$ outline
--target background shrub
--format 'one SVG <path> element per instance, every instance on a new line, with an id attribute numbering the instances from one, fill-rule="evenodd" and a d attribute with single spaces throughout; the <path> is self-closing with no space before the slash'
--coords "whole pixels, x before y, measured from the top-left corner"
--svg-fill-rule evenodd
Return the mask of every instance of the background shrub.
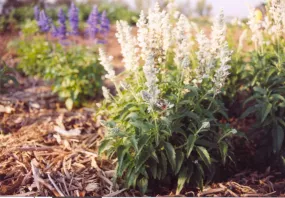
<path id="1" fill-rule="evenodd" d="M 70 40 L 60 41 L 55 40 L 48 35 L 41 35 L 38 31 L 37 21 L 30 21 L 23 26 L 22 31 L 22 38 L 12 44 L 17 50 L 17 54 L 21 61 L 19 61 L 18 68 L 22 70 L 26 75 L 34 77 L 35 76 L 51 81 L 53 84 L 52 88 L 54 92 L 58 94 L 60 98 L 64 99 L 67 107 L 71 109 L 74 105 L 79 106 L 87 97 L 94 97 L 100 89 L 102 85 L 102 81 L 103 69 L 98 60 L 96 45 L 92 47 L 83 46 L 81 47 L 77 45 Z M 65 45 L 61 44 L 63 41 Z"/>

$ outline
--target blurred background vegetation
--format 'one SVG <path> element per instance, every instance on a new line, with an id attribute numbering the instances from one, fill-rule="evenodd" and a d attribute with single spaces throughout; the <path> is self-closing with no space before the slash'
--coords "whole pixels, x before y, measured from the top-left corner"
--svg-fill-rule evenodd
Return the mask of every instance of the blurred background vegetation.
<path id="1" fill-rule="evenodd" d="M 57 0 L 52 2 L 40 0 L 28 0 L 20 1 L 14 0 L 10 0 L 6 1 L 2 4 L 2 12 L 0 12 L 0 32 L 10 31 L 18 29 L 25 21 L 34 19 L 34 13 L 33 8 L 35 5 L 39 5 L 41 9 L 45 9 L 48 15 L 55 21 L 57 17 L 58 10 L 62 8 L 66 12 L 72 1 L 70 0 Z M 84 1 L 77 3 L 80 10 L 80 20 L 86 21 L 90 12 L 93 7 L 89 5 L 93 5 L 96 4 L 100 12 L 106 10 L 111 23 L 115 23 L 116 20 L 124 20 L 131 24 L 135 24 L 140 14 L 137 11 L 129 9 L 128 5 L 124 3 L 120 2 L 112 2 L 101 0 L 87 0 L 89 1 Z"/>
<path id="2" fill-rule="evenodd" d="M 66 12 L 72 1 L 73 0 L 24 0 L 20 1 L 16 0 L 5 0 L 1 3 L 0 1 L 0 32 L 18 30 L 21 25 L 26 21 L 34 18 L 33 6 L 38 5 L 43 9 L 45 9 L 48 14 L 54 21 L 57 17 L 58 10 L 62 8 Z M 129 24 L 134 25 L 139 17 L 140 10 L 146 11 L 153 2 L 152 0 L 134 0 L 131 4 L 124 0 L 77 0 L 77 5 L 80 10 L 80 20 L 86 21 L 90 12 L 93 7 L 89 5 L 97 4 L 99 11 L 106 10 L 111 23 L 115 23 L 116 20 L 126 20 Z M 208 21 L 206 20 L 211 16 L 213 7 L 207 0 L 200 0 L 193 2 L 189 0 L 184 2 L 176 3 L 174 7 L 176 9 L 172 11 L 178 10 L 187 16 L 198 20 L 194 21 L 203 23 Z M 167 9 L 167 5 L 170 3 L 174 3 L 174 0 L 158 0 L 162 8 Z"/>

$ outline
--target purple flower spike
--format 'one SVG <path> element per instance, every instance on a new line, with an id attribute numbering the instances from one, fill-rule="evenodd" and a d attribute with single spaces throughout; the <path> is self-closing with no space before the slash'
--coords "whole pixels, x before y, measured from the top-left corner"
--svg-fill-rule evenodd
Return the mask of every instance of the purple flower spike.
<path id="1" fill-rule="evenodd" d="M 34 6 L 34 16 L 36 21 L 39 21 L 40 11 L 38 6 Z"/>
<path id="2" fill-rule="evenodd" d="M 57 37 L 59 33 L 58 34 L 58 30 L 54 24 L 52 24 L 51 31 L 51 33 L 53 37 Z"/>
<path id="3" fill-rule="evenodd" d="M 60 38 L 61 39 L 66 39 L 66 18 L 64 13 L 62 9 L 61 8 L 58 15 L 59 23 L 59 27 L 57 31 L 58 34 L 57 34 Z"/>
<path id="4" fill-rule="evenodd" d="M 39 17 L 38 24 L 39 26 L 41 31 L 43 32 L 47 32 L 49 31 L 51 27 L 50 26 L 50 20 L 47 16 L 44 11 L 41 11 Z"/>
<path id="5" fill-rule="evenodd" d="M 107 15 L 106 11 L 104 11 L 101 16 L 101 28 L 100 32 L 106 37 L 106 36 L 110 29 L 110 22 L 108 18 L 107 19 Z"/>
<path id="6" fill-rule="evenodd" d="M 73 2 L 72 2 L 71 6 L 69 10 L 69 18 L 71 29 L 71 35 L 78 35 L 79 33 L 79 19 L 78 14 L 79 10 L 78 9 Z"/>
<path id="7" fill-rule="evenodd" d="M 88 30 L 88 34 L 90 38 L 95 38 L 97 33 L 99 32 L 98 23 L 99 17 L 100 15 L 98 11 L 97 6 L 94 6 L 90 14 L 87 22 L 89 26 Z"/>

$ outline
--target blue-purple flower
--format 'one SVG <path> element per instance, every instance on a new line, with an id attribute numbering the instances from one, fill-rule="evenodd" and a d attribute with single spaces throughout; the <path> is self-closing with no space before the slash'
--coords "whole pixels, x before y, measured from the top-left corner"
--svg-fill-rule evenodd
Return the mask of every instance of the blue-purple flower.
<path id="1" fill-rule="evenodd" d="M 105 37 L 108 32 L 109 32 L 110 28 L 110 22 L 108 18 L 107 19 L 107 15 L 106 11 L 103 11 L 102 15 L 101 16 L 101 29 L 100 31 Z"/>
<path id="2" fill-rule="evenodd" d="M 78 13 L 79 11 L 75 4 L 72 2 L 71 6 L 69 10 L 69 18 L 71 30 L 71 35 L 78 35 L 79 33 L 79 18 Z"/>
<path id="3" fill-rule="evenodd" d="M 34 16 L 36 21 L 39 21 L 40 11 L 38 6 L 34 6 Z"/>
<path id="4" fill-rule="evenodd" d="M 88 25 L 89 25 L 88 29 L 88 33 L 89 37 L 94 38 L 95 38 L 96 34 L 99 32 L 98 23 L 100 15 L 98 11 L 97 6 L 94 6 L 91 12 L 87 21 Z"/>
<path id="5" fill-rule="evenodd" d="M 61 8 L 58 15 L 59 26 L 57 30 L 57 37 L 58 35 L 60 39 L 66 39 L 66 19 L 64 11 Z"/>
<path id="6" fill-rule="evenodd" d="M 51 28 L 50 24 L 50 20 L 44 11 L 41 11 L 39 16 L 38 25 L 41 31 L 44 32 L 49 32 L 50 28 Z"/>
<path id="7" fill-rule="evenodd" d="M 57 37 L 58 35 L 58 30 L 54 24 L 52 24 L 51 29 L 51 34 L 53 37 Z"/>

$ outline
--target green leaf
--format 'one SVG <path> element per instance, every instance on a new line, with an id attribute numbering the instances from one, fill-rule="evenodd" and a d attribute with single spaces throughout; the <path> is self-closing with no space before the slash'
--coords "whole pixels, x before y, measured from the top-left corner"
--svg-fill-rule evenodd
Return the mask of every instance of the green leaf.
<path id="1" fill-rule="evenodd" d="M 137 182 L 139 183 L 137 183 L 141 193 L 144 194 L 146 193 L 148 185 L 148 179 L 144 178 L 142 178 Z"/>
<path id="2" fill-rule="evenodd" d="M 178 180 L 177 184 L 176 195 L 179 195 L 185 184 L 187 180 L 188 176 L 187 171 L 188 173 L 188 169 L 187 167 L 183 167 L 180 172 L 178 176 Z"/>
<path id="3" fill-rule="evenodd" d="M 98 152 L 99 155 L 106 151 L 107 150 L 113 145 L 109 144 L 111 143 L 111 140 L 107 139 L 104 139 L 100 144 Z"/>
<path id="4" fill-rule="evenodd" d="M 188 159 L 194 147 L 196 140 L 197 137 L 196 136 L 191 134 L 191 136 L 190 134 L 187 140 L 186 148 L 187 156 L 186 156 Z"/>
<path id="5" fill-rule="evenodd" d="M 272 104 L 271 103 L 267 103 L 266 108 L 263 114 L 261 122 L 263 123 L 267 117 L 269 113 L 270 113 L 272 108 Z"/>
<path id="6" fill-rule="evenodd" d="M 252 106 L 250 107 L 241 115 L 241 119 L 243 119 L 247 117 L 251 114 L 256 112 L 257 111 L 257 107 L 256 106 Z"/>
<path id="7" fill-rule="evenodd" d="M 129 167 L 132 163 L 132 160 L 131 162 L 128 158 L 123 161 L 121 166 L 120 167 L 120 171 L 118 168 L 117 173 L 117 177 L 122 177 L 124 173 Z"/>
<path id="8" fill-rule="evenodd" d="M 197 152 L 201 158 L 208 168 L 209 168 L 211 164 L 211 160 L 210 156 L 208 152 L 205 148 L 201 146 L 197 146 L 196 149 Z"/>
<path id="9" fill-rule="evenodd" d="M 285 99 L 282 95 L 278 94 L 272 94 L 270 98 L 271 99 L 278 100 L 285 101 Z"/>
<path id="10" fill-rule="evenodd" d="M 183 163 L 184 159 L 184 154 L 181 150 L 177 150 L 176 153 L 176 169 L 175 174 L 176 176 L 179 172 Z"/>
<path id="11" fill-rule="evenodd" d="M 224 142 L 220 142 L 219 145 L 220 152 L 222 157 L 222 161 L 225 166 L 228 150 L 228 145 Z"/>
<path id="12" fill-rule="evenodd" d="M 193 169 L 194 169 L 193 163 L 187 163 L 188 172 L 187 175 L 187 183 L 189 183 L 191 181 L 193 173 Z"/>
<path id="13" fill-rule="evenodd" d="M 136 165 L 136 170 L 135 168 L 136 172 L 135 170 L 136 173 L 140 171 L 140 169 L 151 156 L 153 151 L 154 151 L 153 147 L 149 146 L 147 147 L 139 154 L 135 163 Z"/>
<path id="14" fill-rule="evenodd" d="M 138 175 L 135 171 L 134 169 L 130 169 L 129 171 L 128 169 L 128 177 L 125 178 L 128 178 L 127 187 L 130 188 L 131 186 L 135 187 L 136 185 L 136 181 L 138 177 Z"/>
<path id="15" fill-rule="evenodd" d="M 132 112 L 125 118 L 124 119 L 124 120 L 128 120 L 128 119 L 132 120 L 136 120 L 139 116 L 138 113 L 134 112 Z M 128 111 L 127 113 L 129 113 Z"/>
<path id="16" fill-rule="evenodd" d="M 138 150 L 138 143 L 135 137 L 136 136 L 132 136 L 130 139 L 131 142 L 136 152 L 138 152 L 139 148 Z"/>
<path id="17" fill-rule="evenodd" d="M 157 173 L 158 169 L 157 171 L 158 168 L 157 163 L 154 159 L 150 159 L 149 162 L 149 168 L 151 172 L 154 179 L 157 179 Z"/>
<path id="18" fill-rule="evenodd" d="M 117 170 L 120 176 L 121 173 L 121 170 L 123 166 L 123 163 L 125 155 L 127 151 L 126 147 L 121 145 L 117 148 L 118 165 L 118 170 Z"/>
<path id="19" fill-rule="evenodd" d="M 135 120 L 135 121 L 130 122 L 130 124 L 137 128 L 142 130 L 144 132 L 149 131 L 152 127 L 152 125 L 151 124 L 144 121 L 139 120 Z"/>
<path id="20" fill-rule="evenodd" d="M 162 151 L 161 153 L 161 158 L 160 163 L 162 170 L 161 171 L 161 175 L 160 179 L 164 179 L 167 174 L 167 159 L 164 153 Z"/>
<path id="21" fill-rule="evenodd" d="M 218 145 L 214 142 L 208 141 L 210 140 L 203 139 L 200 139 L 196 140 L 196 141 L 195 145 L 199 146 L 203 146 L 208 148 L 211 149 L 218 149 Z"/>
<path id="22" fill-rule="evenodd" d="M 273 140 L 273 152 L 276 153 L 280 151 L 282 147 L 284 139 L 284 132 L 283 128 L 279 125 L 277 125 L 277 126 L 273 128 L 272 132 Z"/>
<path id="23" fill-rule="evenodd" d="M 256 87 L 252 88 L 255 89 L 253 90 L 261 94 L 265 95 L 266 94 L 266 90 L 260 87 Z"/>
<path id="24" fill-rule="evenodd" d="M 244 106 L 248 103 L 252 101 L 258 99 L 256 98 L 261 98 L 255 94 L 256 95 L 251 96 L 248 98 L 243 102 L 243 106 Z"/>
<path id="25" fill-rule="evenodd" d="M 168 142 L 164 142 L 164 146 L 166 151 L 166 153 L 168 160 L 171 165 L 173 171 L 175 171 L 176 163 L 176 155 L 174 147 L 169 143 Z"/>
<path id="26" fill-rule="evenodd" d="M 194 174 L 192 178 L 196 184 L 200 189 L 202 192 L 203 190 L 203 172 L 201 172 L 201 168 L 197 168 L 197 170 L 196 168 Z"/>
<path id="27" fill-rule="evenodd" d="M 139 154 L 150 139 L 151 137 L 149 135 L 145 134 L 141 136 L 138 141 L 138 154 Z"/>
<path id="28" fill-rule="evenodd" d="M 159 162 L 159 160 L 157 155 L 155 151 L 153 151 L 151 156 L 158 164 Z"/>

